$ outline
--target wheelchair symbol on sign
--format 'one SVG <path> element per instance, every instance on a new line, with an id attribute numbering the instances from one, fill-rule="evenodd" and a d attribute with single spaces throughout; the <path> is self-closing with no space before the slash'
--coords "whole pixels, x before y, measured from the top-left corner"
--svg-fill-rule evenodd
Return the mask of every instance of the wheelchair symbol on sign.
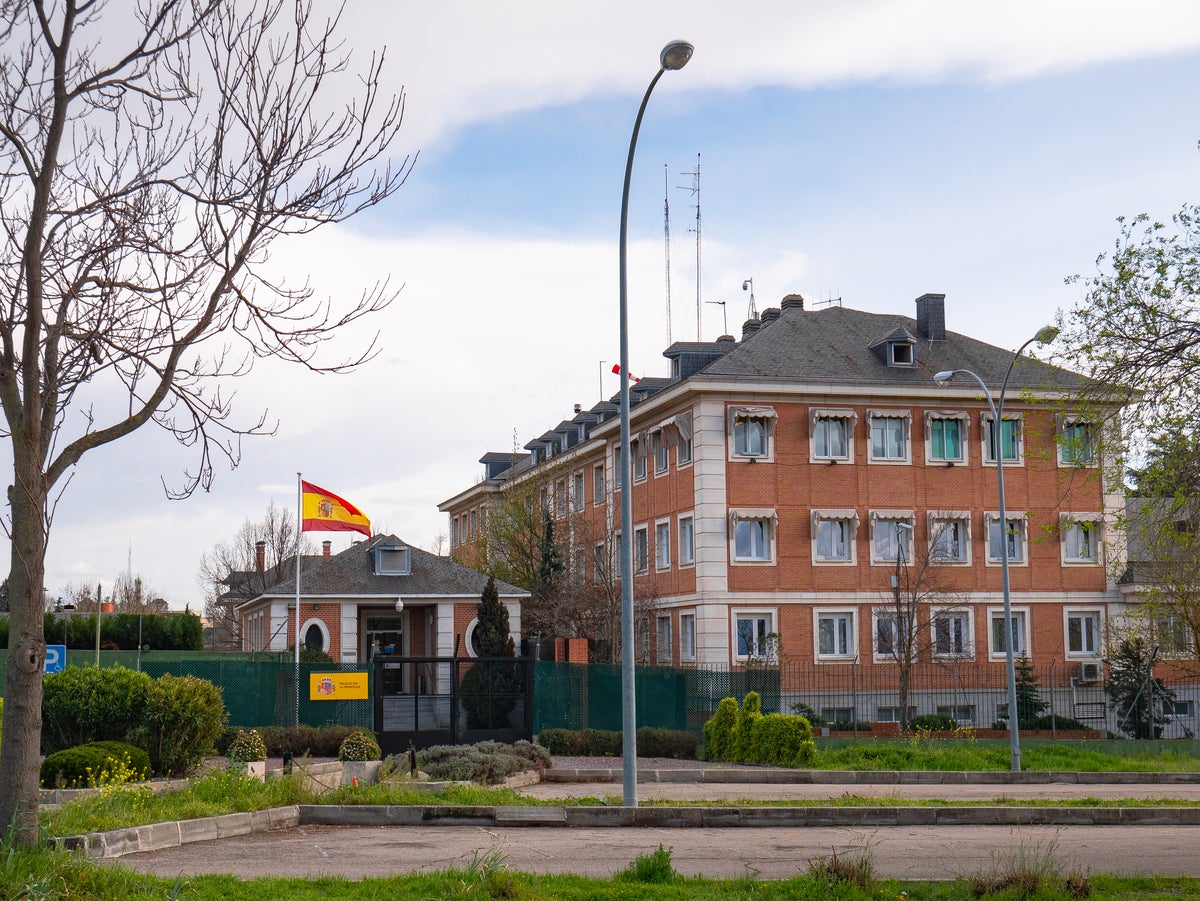
<path id="1" fill-rule="evenodd" d="M 65 645 L 46 645 L 46 653 L 44 671 L 47 674 L 59 672 L 66 668 L 66 652 L 67 650 Z"/>

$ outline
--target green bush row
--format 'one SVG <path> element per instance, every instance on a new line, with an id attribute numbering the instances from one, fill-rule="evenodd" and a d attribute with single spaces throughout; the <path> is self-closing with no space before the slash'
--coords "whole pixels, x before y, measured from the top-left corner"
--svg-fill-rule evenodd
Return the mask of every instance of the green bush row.
<path id="1" fill-rule="evenodd" d="M 144 614 L 140 618 L 138 614 L 104 614 L 101 618 L 101 644 L 104 649 L 134 650 L 138 649 L 140 628 L 141 644 L 155 650 L 203 650 L 203 626 L 199 616 L 190 612 L 174 612 L 167 614 Z M 65 645 L 68 649 L 87 650 L 94 649 L 96 642 L 96 621 L 94 615 L 62 616 L 46 612 L 43 621 L 46 644 Z M 0 648 L 8 648 L 9 624 L 7 616 L 0 615 Z"/>
<path id="2" fill-rule="evenodd" d="M 158 679 L 121 667 L 101 669 L 70 666 L 60 672 L 44 677 L 42 751 L 46 755 L 96 741 L 125 741 L 148 752 L 152 772 L 179 777 L 190 772 L 211 749 L 227 718 L 220 690 L 210 682 L 191 675 L 177 676 L 166 674 Z"/>
<path id="3" fill-rule="evenodd" d="M 762 715 L 760 696 L 755 692 L 748 692 L 740 708 L 734 698 L 723 698 L 711 719 L 704 726 L 706 759 L 789 767 L 808 767 L 816 761 L 816 749 L 809 720 L 801 716 L 774 713 Z"/>
<path id="4" fill-rule="evenodd" d="M 269 726 L 255 727 L 264 742 L 269 757 L 282 757 L 286 751 L 296 757 L 304 756 L 335 759 L 344 740 L 354 731 L 354 727 L 338 725 L 328 725 L 317 727 L 303 724 L 289 727 Z M 226 755 L 239 730 L 238 728 L 225 728 L 215 743 L 216 753 Z"/>
<path id="5" fill-rule="evenodd" d="M 538 735 L 537 740 L 550 754 L 566 756 L 622 756 L 623 733 L 619 731 L 588 729 L 583 730 L 547 729 Z M 697 737 L 688 732 L 651 727 L 642 727 L 637 730 L 636 743 L 638 756 L 677 759 L 695 759 L 697 751 Z"/>

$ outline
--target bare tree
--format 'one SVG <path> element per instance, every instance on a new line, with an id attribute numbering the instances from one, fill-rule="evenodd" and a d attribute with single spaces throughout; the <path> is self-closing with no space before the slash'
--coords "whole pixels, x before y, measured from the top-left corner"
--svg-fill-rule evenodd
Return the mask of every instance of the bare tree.
<path id="1" fill-rule="evenodd" d="M 397 191 L 412 162 L 388 163 L 388 148 L 400 126 L 404 99 L 379 93 L 380 56 L 353 72 L 332 21 L 315 16 L 306 0 L 148 0 L 107 9 L 103 0 L 31 0 L 0 5 L 4 61 L 0 69 L 0 263 L 0 399 L 15 469 L 9 499 L 11 614 L 3 745 L 0 749 L 0 823 L 14 823 L 21 843 L 35 840 L 44 640 L 40 614 L 47 542 L 56 498 L 84 454 L 153 422 L 196 451 L 198 462 L 172 494 L 182 496 L 211 483 L 215 457 L 237 465 L 240 436 L 270 432 L 265 414 L 245 425 L 232 421 L 228 379 L 248 373 L 255 358 L 274 358 L 325 371 L 342 371 L 373 356 L 374 346 L 334 362 L 319 353 L 336 330 L 386 306 L 394 296 L 385 284 L 367 292 L 346 310 L 335 310 L 305 287 L 271 280 L 264 268 L 271 241 L 345 219 Z"/>
<path id="2" fill-rule="evenodd" d="M 875 650 L 878 655 L 896 664 L 900 727 L 904 731 L 908 725 L 913 671 L 918 664 L 936 657 L 949 660 L 967 653 L 970 639 L 968 634 L 958 632 L 963 621 L 955 617 L 966 609 L 963 596 L 942 588 L 940 577 L 945 571 L 938 566 L 952 556 L 949 545 L 956 538 L 947 528 L 936 532 L 928 547 L 912 554 L 905 554 L 905 548 L 916 545 L 902 538 L 902 529 L 897 529 L 895 551 L 896 568 L 891 575 L 891 589 L 884 602 L 876 607 L 873 626 Z"/>
<path id="3" fill-rule="evenodd" d="M 201 557 L 197 581 L 205 595 L 205 617 L 209 620 L 212 638 L 209 648 L 216 651 L 242 650 L 242 634 L 235 610 L 236 605 L 257 596 L 294 573 L 297 537 L 295 517 L 291 510 L 270 502 L 262 519 L 245 521 L 232 540 L 218 543 Z M 301 532 L 300 549 L 302 556 L 314 554 L 314 542 Z"/>

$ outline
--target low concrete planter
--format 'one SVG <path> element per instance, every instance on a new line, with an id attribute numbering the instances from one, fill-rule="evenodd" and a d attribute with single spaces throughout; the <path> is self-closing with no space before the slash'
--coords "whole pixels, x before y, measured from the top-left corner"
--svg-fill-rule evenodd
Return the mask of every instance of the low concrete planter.
<path id="1" fill-rule="evenodd" d="M 378 774 L 382 761 L 342 761 L 342 785 L 356 784 L 363 785 L 372 784 L 378 781 Z"/>
<path id="2" fill-rule="evenodd" d="M 235 768 L 246 775 L 259 781 L 265 781 L 266 767 L 266 760 L 259 760 L 257 761 L 244 761 L 233 763 L 231 761 L 231 767 Z"/>

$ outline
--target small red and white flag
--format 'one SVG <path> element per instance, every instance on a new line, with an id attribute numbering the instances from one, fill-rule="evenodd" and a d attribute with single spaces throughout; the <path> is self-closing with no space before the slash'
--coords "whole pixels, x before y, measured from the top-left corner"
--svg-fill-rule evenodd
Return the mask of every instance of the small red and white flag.
<path id="1" fill-rule="evenodd" d="M 615 374 L 620 375 L 621 369 L 619 364 L 614 364 L 611 371 Z M 628 374 L 629 379 L 634 382 L 640 382 L 640 378 L 632 375 L 633 374 Z"/>

